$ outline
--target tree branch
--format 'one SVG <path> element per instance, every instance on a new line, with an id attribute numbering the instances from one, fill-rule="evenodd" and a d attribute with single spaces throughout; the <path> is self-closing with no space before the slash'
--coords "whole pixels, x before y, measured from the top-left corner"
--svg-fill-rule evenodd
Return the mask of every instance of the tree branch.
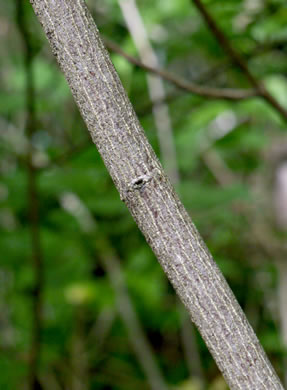
<path id="1" fill-rule="evenodd" d="M 201 74 L 199 76 L 196 80 L 197 83 L 207 83 L 211 80 L 225 72 L 229 69 L 234 65 L 234 61 L 229 57 L 227 57 L 221 61 L 216 65 L 205 71 Z M 248 65 L 249 60 L 253 60 L 258 57 L 274 50 L 275 50 L 285 44 L 286 42 L 285 38 L 284 40 L 276 40 L 272 42 L 268 42 L 256 45 L 252 50 L 244 55 L 243 59 Z"/>
<path id="2" fill-rule="evenodd" d="M 119 260 L 113 252 L 112 248 L 105 241 L 104 245 L 106 245 L 105 251 L 99 252 L 100 260 L 108 276 L 110 283 L 116 294 L 116 305 L 120 316 L 125 325 L 130 340 L 137 358 L 147 378 L 148 383 L 151 389 L 156 390 L 168 390 L 168 387 L 157 363 L 154 353 L 142 327 L 128 292 Z"/>
<path id="3" fill-rule="evenodd" d="M 185 80 L 177 77 L 167 71 L 160 69 L 155 68 L 145 64 L 136 58 L 124 52 L 118 45 L 111 41 L 105 38 L 104 42 L 108 49 L 120 55 L 134 65 L 147 71 L 155 74 L 159 76 L 163 79 L 171 83 L 177 87 L 188 92 L 201 96 L 209 98 L 232 100 L 241 100 L 250 98 L 259 95 L 255 90 L 231 89 L 223 89 L 204 86 L 199 85 Z"/>
<path id="4" fill-rule="evenodd" d="M 103 235 L 98 227 L 97 222 L 83 202 L 77 197 L 71 194 L 68 194 L 62 198 L 62 205 L 70 214 L 77 218 L 79 224 L 82 228 L 86 242 L 94 244 L 89 246 L 92 251 L 92 258 L 96 252 L 99 261 L 106 273 L 110 283 L 115 293 L 117 310 L 125 326 L 132 346 L 136 356 L 146 376 L 149 387 L 153 390 L 168 390 L 168 387 L 158 365 L 153 351 L 142 327 L 136 312 L 131 298 L 126 285 L 123 271 L 121 267 L 121 263 L 108 239 Z M 68 199 L 73 199 L 73 202 L 68 202 Z M 91 222 L 85 223 L 87 219 Z M 83 210 L 80 215 L 79 210 Z"/>
<path id="5" fill-rule="evenodd" d="M 164 100 L 166 97 L 166 93 L 164 83 L 162 78 L 148 72 L 146 74 L 148 94 L 153 105 L 152 108 L 160 152 L 160 156 L 163 166 L 174 185 L 179 181 L 179 172 L 177 168 L 177 160 L 176 149 L 174 143 L 173 129 L 168 106 Z M 157 69 L 159 66 L 159 62 L 156 54 L 151 44 L 142 18 L 137 5 L 136 0 L 118 0 L 118 3 L 133 41 L 139 54 L 140 59 L 146 64 Z M 163 100 L 160 104 L 157 101 Z"/>
<path id="6" fill-rule="evenodd" d="M 212 16 L 207 9 L 203 4 L 201 0 L 191 0 L 201 14 L 213 35 L 215 36 L 222 48 L 229 56 L 236 65 L 240 68 L 256 91 L 258 96 L 260 96 L 267 102 L 286 120 L 287 118 L 287 110 L 270 94 L 262 83 L 258 80 L 256 78 L 249 69 L 248 66 L 243 58 L 232 46 L 228 38 L 220 28 Z"/>
<path id="7" fill-rule="evenodd" d="M 174 191 L 155 154 L 147 140 L 102 42 L 93 20 L 83 0 L 30 0 L 49 40 L 54 53 L 68 81 L 82 115 L 121 196 L 154 252 L 177 292 L 187 308 L 231 389 L 279 390 L 283 388 L 243 312 L 184 208 Z"/>
<path id="8" fill-rule="evenodd" d="M 34 274 L 34 285 L 32 290 L 33 304 L 31 341 L 28 370 L 28 384 L 30 390 L 39 390 L 38 372 L 38 366 L 41 353 L 42 306 L 43 284 L 43 257 L 40 239 L 39 212 L 38 192 L 36 178 L 37 173 L 33 163 L 33 146 L 30 144 L 27 151 L 26 162 L 27 175 L 28 217 L 31 237 L 32 253 L 32 263 Z M 35 94 L 33 63 L 33 50 L 25 16 L 23 0 L 17 0 L 16 6 L 18 27 L 21 34 L 25 51 L 24 58 L 24 62 L 26 74 L 26 110 L 27 114 L 26 123 L 26 131 L 27 139 L 30 140 L 36 129 Z"/>

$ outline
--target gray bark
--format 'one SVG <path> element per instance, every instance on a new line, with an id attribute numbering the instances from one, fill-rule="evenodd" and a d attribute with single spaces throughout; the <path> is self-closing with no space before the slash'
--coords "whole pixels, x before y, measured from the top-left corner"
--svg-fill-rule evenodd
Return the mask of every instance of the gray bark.
<path id="1" fill-rule="evenodd" d="M 263 389 L 270 390 L 283 388 L 237 301 L 174 191 L 155 154 L 148 142 L 101 40 L 94 22 L 83 0 L 30 0 L 48 38 L 53 51 L 67 79 L 84 120 L 99 151 L 123 200 L 146 238 L 181 299 L 184 303 L 224 376 L 231 389 Z"/>

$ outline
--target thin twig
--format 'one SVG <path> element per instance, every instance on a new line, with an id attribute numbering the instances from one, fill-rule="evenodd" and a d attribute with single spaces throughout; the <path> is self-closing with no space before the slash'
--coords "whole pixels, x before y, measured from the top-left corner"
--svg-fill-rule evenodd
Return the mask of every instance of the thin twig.
<path id="1" fill-rule="evenodd" d="M 186 363 L 189 373 L 190 377 L 196 380 L 199 390 L 206 388 L 206 380 L 203 367 L 202 360 L 200 354 L 200 350 L 196 339 L 196 335 L 195 328 L 193 324 L 190 319 L 189 315 L 183 307 L 178 306 L 180 313 L 181 326 L 180 329 L 181 343 Z"/>
<path id="2" fill-rule="evenodd" d="M 146 74 L 148 92 L 150 99 L 153 104 L 152 108 L 154 121 L 159 145 L 160 155 L 162 163 L 174 186 L 179 180 L 179 174 L 176 161 L 177 157 L 174 142 L 173 128 L 168 105 L 164 101 L 158 104 L 158 100 L 164 100 L 166 96 L 165 86 L 162 78 L 148 72 Z M 136 0 L 118 0 L 118 3 L 132 39 L 138 52 L 141 61 L 147 65 L 155 68 L 159 68 L 159 61 L 156 53 L 151 43 L 143 20 L 137 5 Z"/>
<path id="3" fill-rule="evenodd" d="M 111 247 L 104 252 L 100 253 L 99 252 L 100 260 L 106 272 L 110 282 L 116 294 L 117 305 L 117 309 L 128 332 L 129 337 L 135 353 L 140 364 L 147 378 L 150 388 L 154 390 L 167 390 L 168 387 L 157 363 L 155 355 L 150 345 L 143 328 L 142 327 L 129 294 L 121 267 L 120 261 L 112 251 Z"/>
<path id="4" fill-rule="evenodd" d="M 208 69 L 200 74 L 198 78 L 196 78 L 196 83 L 207 83 L 228 70 L 234 65 L 234 61 L 229 57 L 227 57 L 221 61 L 217 64 Z M 277 49 L 281 46 L 287 43 L 286 39 L 282 40 L 276 40 L 272 42 L 266 42 L 258 45 L 252 50 L 244 55 L 244 60 L 247 64 L 251 60 L 253 60 L 258 57 L 265 54 Z"/>
<path id="5" fill-rule="evenodd" d="M 73 194 L 67 194 L 62 197 L 61 201 L 63 208 L 77 219 L 79 224 L 83 228 L 84 237 L 88 239 L 84 241 L 94 244 L 91 246 L 93 258 L 96 251 L 97 257 L 106 273 L 111 285 L 115 292 L 117 310 L 127 330 L 130 341 L 136 356 L 146 376 L 149 386 L 153 390 L 168 390 L 168 386 L 157 363 L 155 355 L 142 327 L 126 285 L 123 271 L 121 266 L 121 262 L 114 250 L 108 238 L 103 235 L 90 211 L 82 201 Z M 82 210 L 81 213 L 74 211 L 76 210 Z M 69 203 L 69 199 L 74 201 Z M 89 223 L 85 222 L 89 219 Z"/>
<path id="6" fill-rule="evenodd" d="M 33 149 L 31 145 L 28 148 L 26 159 L 26 163 L 28 186 L 27 190 L 28 202 L 28 217 L 30 228 L 32 251 L 32 263 L 34 271 L 33 302 L 32 324 L 31 341 L 29 358 L 28 377 L 29 389 L 34 390 L 39 389 L 39 382 L 37 378 L 37 374 L 41 351 L 42 308 L 43 278 L 43 257 L 40 239 L 39 214 L 38 192 L 37 188 L 36 177 L 37 172 L 32 160 L 33 156 Z M 24 62 L 26 74 L 26 106 L 27 116 L 25 125 L 27 138 L 30 140 L 36 129 L 35 92 L 33 65 L 33 50 L 25 17 L 24 4 L 22 0 L 17 0 L 17 19 L 18 27 L 22 37 L 24 48 Z"/>
<path id="7" fill-rule="evenodd" d="M 217 77 L 221 75 L 233 66 L 233 61 L 228 57 L 219 63 L 204 71 L 194 80 L 191 82 L 196 85 L 206 84 Z M 276 49 L 285 43 L 287 43 L 286 40 L 279 40 L 277 41 L 264 43 L 257 46 L 250 52 L 246 54 L 244 58 L 247 62 L 259 56 L 267 53 Z M 182 90 L 175 90 L 171 93 L 168 94 L 164 100 L 160 100 L 154 104 L 159 104 L 163 101 L 170 103 L 178 98 L 183 96 L 189 91 L 180 89 Z M 152 107 L 152 103 L 148 103 L 141 108 L 134 107 L 138 116 L 147 115 L 145 114 L 149 113 Z"/>
<path id="8" fill-rule="evenodd" d="M 147 71 L 155 74 L 159 76 L 179 88 L 192 93 L 209 98 L 232 100 L 241 100 L 250 98 L 258 95 L 258 93 L 252 89 L 223 89 L 204 86 L 199 85 L 185 80 L 174 75 L 164 70 L 155 68 L 145 64 L 136 58 L 126 53 L 117 45 L 109 40 L 105 39 L 105 44 L 108 49 L 120 55 L 136 66 L 141 68 Z"/>
<path id="9" fill-rule="evenodd" d="M 286 120 L 287 118 L 287 110 L 269 93 L 265 87 L 252 73 L 249 69 L 247 64 L 241 55 L 234 49 L 229 40 L 222 30 L 220 28 L 215 20 L 204 5 L 201 0 L 191 0 L 201 14 L 212 33 L 215 36 L 222 48 L 229 56 L 236 65 L 240 68 L 256 91 L 258 96 L 260 96 L 267 102 L 276 109 L 279 114 Z"/>

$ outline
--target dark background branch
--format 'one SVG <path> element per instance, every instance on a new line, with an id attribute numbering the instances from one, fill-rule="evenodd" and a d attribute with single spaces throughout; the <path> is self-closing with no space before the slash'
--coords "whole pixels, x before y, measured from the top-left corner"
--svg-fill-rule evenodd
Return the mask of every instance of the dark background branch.
<path id="1" fill-rule="evenodd" d="M 221 99 L 234 100 L 241 100 L 250 98 L 256 96 L 256 91 L 252 90 L 231 89 L 223 89 L 199 85 L 192 82 L 187 81 L 176 76 L 166 71 L 161 69 L 157 69 L 145 64 L 136 58 L 131 56 L 123 51 L 118 45 L 110 40 L 106 39 L 104 41 L 107 48 L 123 57 L 131 63 L 147 71 L 155 74 L 174 85 L 178 88 L 197 95 L 209 98 Z"/>
<path id="2" fill-rule="evenodd" d="M 25 78 L 26 84 L 25 96 L 26 100 L 26 121 L 25 130 L 29 143 L 26 158 L 27 180 L 27 211 L 31 237 L 32 265 L 34 273 L 34 284 L 31 291 L 32 297 L 32 317 L 31 340 L 28 367 L 28 381 L 30 390 L 39 390 L 41 386 L 38 380 L 38 370 L 41 354 L 41 341 L 43 302 L 43 284 L 44 280 L 43 267 L 43 256 L 40 237 L 39 204 L 39 195 L 37 187 L 37 171 L 33 163 L 33 153 L 32 138 L 37 129 L 36 110 L 35 81 L 33 67 L 33 46 L 27 23 L 25 2 L 21 0 L 17 0 L 16 5 L 18 26 L 20 31 L 24 47 Z"/>
<path id="3" fill-rule="evenodd" d="M 234 64 L 238 66 L 246 76 L 250 83 L 256 90 L 259 96 L 260 96 L 267 102 L 281 115 L 284 120 L 287 120 L 287 111 L 277 100 L 274 96 L 269 93 L 265 87 L 253 74 L 249 69 L 247 64 L 243 58 L 233 47 L 230 42 L 228 38 L 212 16 L 201 0 L 191 0 L 198 10 L 202 16 L 209 28 L 212 33 L 218 41 L 222 48 L 232 60 Z"/>

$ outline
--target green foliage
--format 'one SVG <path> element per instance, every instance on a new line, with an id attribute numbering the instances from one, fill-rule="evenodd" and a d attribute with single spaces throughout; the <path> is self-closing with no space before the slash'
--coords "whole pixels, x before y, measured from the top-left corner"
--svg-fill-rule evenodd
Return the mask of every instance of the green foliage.
<path id="1" fill-rule="evenodd" d="M 28 211 L 28 191 L 27 146 L 30 142 L 34 148 L 39 216 L 38 226 L 44 263 L 43 300 L 43 315 L 39 377 L 44 389 L 54 389 L 52 383 L 57 383 L 59 389 L 68 388 L 77 375 L 92 389 L 149 389 L 141 365 L 135 357 L 128 330 L 120 318 L 117 306 L 117 294 L 111 285 L 100 258 L 112 254 L 119 259 L 128 292 L 145 333 L 151 344 L 156 360 L 171 388 L 182 390 L 202 390 L 202 379 L 208 384 L 207 390 L 222 390 L 226 387 L 200 336 L 196 333 L 195 342 L 204 378 L 197 378 L 189 371 L 181 339 L 182 326 L 181 313 L 174 291 L 120 199 L 97 151 L 91 142 L 73 101 L 68 87 L 53 58 L 34 15 L 27 2 L 25 12 L 32 49 L 33 80 L 35 91 L 36 128 L 32 137 L 28 138 L 25 120 L 27 116 L 25 50 L 16 20 L 16 2 L 0 0 L 0 44 L 1 82 L 0 101 L 0 310 L 0 390 L 20 389 L 27 378 L 33 321 L 32 310 L 35 269 L 32 261 L 31 218 Z M 185 93 L 166 83 L 180 178 L 177 191 L 249 318 L 279 374 L 283 377 L 285 352 L 279 329 L 279 310 L 277 298 L 276 259 L 278 252 L 271 243 L 282 244 L 272 226 L 271 191 L 272 164 L 268 156 L 272 145 L 282 139 L 286 124 L 276 111 L 259 97 L 237 102 L 207 99 Z M 229 60 L 190 2 L 166 0 L 157 1 L 138 1 L 138 6 L 162 67 L 179 76 L 203 84 L 220 88 L 249 88 L 248 80 Z M 287 8 L 284 0 L 258 1 L 250 11 L 250 1 L 219 2 L 209 0 L 204 2 L 236 49 L 241 52 L 253 73 L 283 106 L 287 107 L 286 82 L 286 66 Z M 138 69 L 116 54 L 112 54 L 112 59 L 149 139 L 158 155 L 160 150 L 147 87 L 145 70 Z M 87 1 L 103 35 L 119 44 L 125 51 L 137 57 L 136 50 L 123 21 L 117 1 Z M 207 155 L 210 150 L 223 164 L 218 168 L 215 163 L 208 164 Z"/>

